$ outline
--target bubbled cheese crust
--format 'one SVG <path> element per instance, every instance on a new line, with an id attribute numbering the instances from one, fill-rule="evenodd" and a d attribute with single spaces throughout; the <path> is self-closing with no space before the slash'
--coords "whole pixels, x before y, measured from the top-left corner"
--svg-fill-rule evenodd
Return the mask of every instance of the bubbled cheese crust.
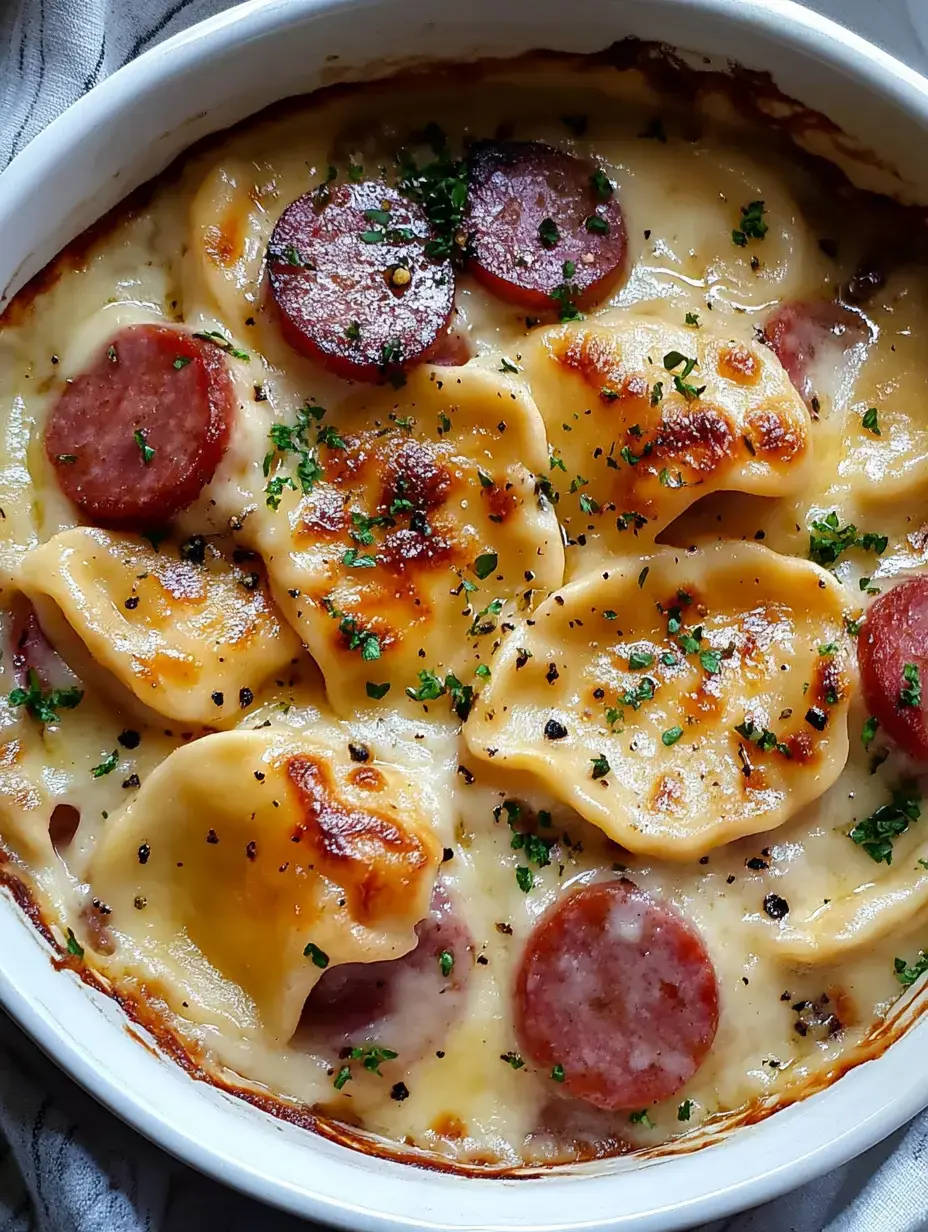
<path id="1" fill-rule="evenodd" d="M 415 945 L 414 925 L 426 915 L 441 850 L 422 802 L 429 797 L 404 769 L 385 763 L 352 761 L 346 742 L 266 729 L 215 734 L 176 750 L 148 779 L 136 798 L 114 819 L 91 864 L 90 879 L 111 910 L 106 920 L 113 933 L 124 933 L 143 949 L 157 949 L 176 970 L 167 995 L 175 1002 L 198 983 L 197 968 L 203 961 L 253 1000 L 263 1029 L 284 1043 L 294 1032 L 305 998 L 329 963 L 376 961 L 400 956 Z"/>
<path id="2" fill-rule="evenodd" d="M 781 557 L 758 545 L 727 543 L 689 552 L 660 549 L 633 562 L 614 561 L 556 594 L 511 633 L 496 659 L 494 675 L 463 731 L 473 754 L 514 769 L 531 771 L 557 797 L 630 851 L 668 859 L 689 860 L 738 837 L 775 828 L 830 786 L 842 770 L 848 753 L 847 710 L 850 690 L 843 649 L 841 588 L 812 564 Z"/>
<path id="3" fill-rule="evenodd" d="M 607 556 L 636 554 L 691 503 L 714 491 L 724 489 L 764 496 L 783 496 L 800 490 L 807 480 L 811 453 L 808 412 L 776 358 L 763 345 L 743 343 L 708 326 L 688 329 L 649 315 L 625 314 L 609 323 L 583 322 L 537 331 L 523 352 L 525 372 L 546 425 L 551 451 L 546 474 L 556 497 L 558 515 L 568 537 L 568 574 L 576 576 Z"/>
<path id="4" fill-rule="evenodd" d="M 307 495 L 285 488 L 279 509 L 259 508 L 247 518 L 244 535 L 263 556 L 277 601 L 323 671 L 331 704 L 340 714 L 371 706 L 367 683 L 390 684 L 389 705 L 404 706 L 406 687 L 415 687 L 420 671 L 432 671 L 443 680 L 451 673 L 472 686 L 476 667 L 488 659 L 500 627 L 517 611 L 531 606 L 536 592 L 546 593 L 560 584 L 563 574 L 563 550 L 554 510 L 536 495 L 534 474 L 547 464 L 544 424 L 521 383 L 476 367 L 416 370 L 401 390 L 365 390 L 344 403 L 332 423 L 337 443 L 318 448 L 324 475 Z M 278 473 L 288 476 L 286 458 Z"/>
<path id="5" fill-rule="evenodd" d="M 63 654 L 70 653 L 87 669 L 86 655 L 146 707 L 167 718 L 200 725 L 214 724 L 241 709 L 243 696 L 254 695 L 269 676 L 283 669 L 301 651 L 297 637 L 278 617 L 258 561 L 235 566 L 215 548 L 203 545 L 203 565 L 181 558 L 176 547 L 165 545 L 156 550 L 139 537 L 77 526 L 59 534 L 24 556 L 18 574 L 19 585 L 41 606 L 46 624 Z"/>

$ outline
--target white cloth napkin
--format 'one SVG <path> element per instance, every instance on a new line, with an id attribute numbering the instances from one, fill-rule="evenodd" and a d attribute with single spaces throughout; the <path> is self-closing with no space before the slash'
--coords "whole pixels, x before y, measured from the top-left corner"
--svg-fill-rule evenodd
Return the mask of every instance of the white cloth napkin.
<path id="1" fill-rule="evenodd" d="M 217 1232 L 296 1231 L 302 1223 L 242 1198 L 167 1157 L 108 1114 L 65 1077 L 0 1012 L 0 1232 L 196 1232 L 207 1227 Z M 231 5 L 228 0 L 0 0 L 0 169 L 59 112 L 112 71 L 166 37 Z M 927 1113 L 860 1159 L 781 1199 L 749 1213 L 713 1224 L 702 1232 L 917 1232 L 928 1227 L 928 1117 Z M 921 69 L 928 68 L 928 17 L 928 0 L 817 0 L 814 6 L 853 27 Z"/>

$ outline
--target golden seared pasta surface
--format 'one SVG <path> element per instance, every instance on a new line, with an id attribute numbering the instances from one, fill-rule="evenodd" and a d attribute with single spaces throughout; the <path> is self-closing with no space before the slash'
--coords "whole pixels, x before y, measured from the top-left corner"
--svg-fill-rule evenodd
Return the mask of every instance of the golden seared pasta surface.
<path id="1" fill-rule="evenodd" d="M 15 299 L 0 320 L 0 839 L 5 875 L 25 884 L 71 967 L 111 990 L 215 1080 L 401 1155 L 423 1152 L 471 1169 L 551 1164 L 661 1145 L 765 1114 L 826 1084 L 891 1038 L 893 1007 L 928 967 L 928 855 L 921 800 L 928 749 L 928 441 L 925 261 L 910 214 L 857 190 L 709 85 L 688 103 L 609 61 L 540 57 L 458 73 L 414 75 L 297 101 L 206 142 Z"/>

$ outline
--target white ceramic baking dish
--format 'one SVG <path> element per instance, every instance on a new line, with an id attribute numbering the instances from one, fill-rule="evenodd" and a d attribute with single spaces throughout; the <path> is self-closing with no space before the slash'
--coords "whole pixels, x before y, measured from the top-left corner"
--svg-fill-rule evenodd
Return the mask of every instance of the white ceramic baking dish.
<path id="1" fill-rule="evenodd" d="M 511 55 L 536 48 L 594 52 L 625 36 L 662 41 L 698 54 L 693 64 L 725 68 L 729 60 L 770 73 L 781 90 L 833 119 L 848 135 L 882 159 L 881 182 L 909 198 L 928 202 L 928 160 L 912 156 L 928 142 L 928 82 L 878 49 L 788 0 L 470 0 L 457 6 L 445 0 L 255 0 L 165 42 L 110 78 L 42 133 L 0 177 L 0 303 L 4 303 L 66 243 L 190 144 L 280 98 L 336 81 L 363 78 L 411 61 Z M 51 964 L 51 952 L 8 894 L 0 893 L 0 1001 L 61 1067 L 117 1114 L 168 1151 L 215 1177 L 292 1212 L 350 1228 L 674 1229 L 721 1216 L 775 1196 L 865 1150 L 928 1103 L 928 1021 L 915 1025 L 877 1059 L 858 1066 L 831 1087 L 756 1124 L 736 1129 L 704 1149 L 580 1166 L 529 1179 L 474 1178 L 418 1168 L 363 1154 L 284 1122 L 193 1078 L 139 1041 L 114 1003 Z"/>

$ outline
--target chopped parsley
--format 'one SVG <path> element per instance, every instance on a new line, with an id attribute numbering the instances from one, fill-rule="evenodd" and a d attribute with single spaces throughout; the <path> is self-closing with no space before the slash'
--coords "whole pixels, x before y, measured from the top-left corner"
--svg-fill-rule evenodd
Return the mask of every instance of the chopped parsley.
<path id="1" fill-rule="evenodd" d="M 586 230 L 590 233 L 604 235 L 609 233 L 609 224 L 607 219 L 598 214 L 592 214 L 586 218 L 584 225 Z"/>
<path id="2" fill-rule="evenodd" d="M 812 521 L 810 533 L 809 558 L 820 565 L 834 564 L 844 552 L 856 547 L 882 555 L 888 545 L 888 536 L 866 532 L 860 536 L 855 524 L 840 525 L 837 512 L 833 510 L 822 519 Z"/>
<path id="3" fill-rule="evenodd" d="M 560 239 L 560 234 L 554 219 L 547 217 L 540 222 L 538 229 L 539 240 L 543 247 L 548 248 L 552 248 L 556 246 Z"/>
<path id="4" fill-rule="evenodd" d="M 655 694 L 656 682 L 650 677 L 645 676 L 631 689 L 626 689 L 619 698 L 620 704 L 624 706 L 628 706 L 637 711 L 644 701 L 652 700 Z"/>
<path id="5" fill-rule="evenodd" d="M 357 548 L 352 547 L 346 550 L 342 558 L 342 564 L 348 567 L 361 568 L 366 568 L 375 567 L 376 563 L 376 558 L 372 555 L 368 553 L 360 554 Z"/>
<path id="6" fill-rule="evenodd" d="M 391 687 L 390 683 L 378 683 L 366 681 L 366 693 L 368 697 L 374 700 L 381 700 L 389 691 Z"/>
<path id="7" fill-rule="evenodd" d="M 687 312 L 685 315 L 685 324 L 694 327 L 699 327 L 699 318 L 697 313 Z"/>
<path id="8" fill-rule="evenodd" d="M 655 1128 L 654 1124 L 650 1119 L 646 1108 L 629 1114 L 629 1122 L 635 1124 L 640 1124 L 649 1129 Z"/>
<path id="9" fill-rule="evenodd" d="M 350 1065 L 344 1064 L 339 1070 L 332 1084 L 336 1090 L 341 1090 L 352 1077 Z"/>
<path id="10" fill-rule="evenodd" d="M 335 428 L 331 425 L 326 425 L 319 428 L 317 434 L 317 443 L 325 445 L 332 449 L 339 449 L 343 450 L 347 448 L 346 443 Z"/>
<path id="11" fill-rule="evenodd" d="M 862 420 L 862 427 L 869 432 L 876 436 L 881 436 L 881 431 L 878 421 L 878 412 L 876 407 L 870 407 L 863 413 Z"/>
<path id="12" fill-rule="evenodd" d="M 687 379 L 698 365 L 696 357 L 688 357 L 677 351 L 669 351 L 663 358 L 663 365 L 668 372 L 674 372 L 673 379 L 674 388 L 689 402 L 701 396 L 707 386 L 697 387 L 688 383 Z M 682 364 L 683 366 L 680 373 L 673 371 Z"/>
<path id="13" fill-rule="evenodd" d="M 391 526 L 395 524 L 392 518 L 386 515 L 369 516 L 355 510 L 351 516 L 353 529 L 349 532 L 352 539 L 362 546 L 371 546 L 374 542 L 373 528 L 380 526 Z"/>
<path id="14" fill-rule="evenodd" d="M 330 962 L 329 955 L 311 941 L 305 947 L 303 953 L 305 957 L 309 957 L 315 966 L 321 969 L 327 968 Z"/>
<path id="15" fill-rule="evenodd" d="M 600 200 L 605 201 L 609 200 L 613 196 L 614 190 L 614 186 L 612 182 L 601 167 L 597 167 L 590 177 L 590 184 L 595 194 Z"/>
<path id="16" fill-rule="evenodd" d="M 347 640 L 349 650 L 360 650 L 362 661 L 374 661 L 381 657 L 382 648 L 379 637 L 372 631 L 359 626 L 356 617 L 344 613 L 335 607 L 329 599 L 323 599 L 322 604 L 330 617 L 339 621 L 339 631 Z"/>
<path id="17" fill-rule="evenodd" d="M 740 247 L 745 247 L 749 239 L 763 240 L 769 228 L 762 216 L 766 213 L 764 200 L 758 200 L 741 207 L 740 228 L 733 229 L 731 234 L 733 243 Z"/>
<path id="18" fill-rule="evenodd" d="M 661 738 L 663 744 L 667 747 L 671 747 L 679 741 L 683 734 L 683 729 L 679 726 L 674 726 L 663 733 Z"/>
<path id="19" fill-rule="evenodd" d="M 83 959 L 85 952 L 84 948 L 77 939 L 70 926 L 67 930 L 67 937 L 66 948 L 68 954 Z"/>
<path id="20" fill-rule="evenodd" d="M 919 670 L 916 664 L 906 663 L 903 669 L 903 684 L 898 697 L 898 708 L 918 708 L 921 704 L 922 694 Z"/>
<path id="21" fill-rule="evenodd" d="M 497 568 L 498 562 L 498 554 L 494 552 L 481 554 L 474 561 L 473 568 L 474 572 L 480 580 L 485 580 Z"/>
<path id="22" fill-rule="evenodd" d="M 111 773 L 117 767 L 119 760 L 119 750 L 115 750 L 99 764 L 91 769 L 91 773 L 93 778 L 100 778 Z"/>
<path id="23" fill-rule="evenodd" d="M 703 650 L 699 652 L 699 657 L 701 665 L 708 675 L 712 675 L 719 674 L 721 665 L 721 652 L 710 650 Z"/>
<path id="24" fill-rule="evenodd" d="M 474 691 L 472 686 L 463 684 L 453 673 L 448 673 L 444 680 L 431 671 L 424 669 L 418 673 L 419 687 L 408 686 L 405 691 L 410 700 L 422 703 L 436 700 L 447 694 L 450 700 L 452 710 L 462 722 L 466 720 L 473 705 Z"/>
<path id="25" fill-rule="evenodd" d="M 497 626 L 497 618 L 501 612 L 505 601 L 500 598 L 495 598 L 477 613 L 467 632 L 467 636 L 482 636 L 493 632 Z"/>
<path id="26" fill-rule="evenodd" d="M 454 966 L 454 956 L 449 950 L 443 950 L 439 956 L 439 966 L 442 976 L 446 978 L 451 974 Z"/>
<path id="27" fill-rule="evenodd" d="M 192 336 L 209 341 L 233 357 L 245 361 L 250 360 L 250 355 L 246 352 L 238 349 L 233 345 L 232 341 L 223 334 L 217 331 L 204 331 L 200 332 L 195 332 Z"/>
<path id="28" fill-rule="evenodd" d="M 531 869 L 526 866 L 519 865 L 516 869 L 516 880 L 519 887 L 524 893 L 529 893 L 534 886 L 534 875 Z"/>
<path id="29" fill-rule="evenodd" d="M 761 752 L 768 752 L 774 749 L 786 758 L 791 758 L 791 753 L 789 747 L 778 739 L 774 732 L 767 728 L 757 726 L 752 719 L 746 717 L 741 724 L 735 725 L 734 730 L 745 739 L 756 745 Z"/>
<path id="30" fill-rule="evenodd" d="M 188 365 L 191 361 L 191 357 L 177 356 L 173 362 L 174 369 L 179 370 Z"/>
<path id="31" fill-rule="evenodd" d="M 677 1120 L 680 1122 L 686 1122 L 690 1120 L 692 1110 L 694 1106 L 694 1101 L 686 1098 L 679 1106 L 677 1112 Z"/>
<path id="32" fill-rule="evenodd" d="M 78 706 L 83 699 L 84 691 L 77 687 L 44 690 L 36 673 L 32 668 L 27 671 L 27 688 L 14 688 L 8 696 L 8 703 L 13 707 L 25 706 L 30 716 L 43 723 L 53 723 L 59 721 L 58 709 L 72 709 Z"/>
<path id="33" fill-rule="evenodd" d="M 505 356 L 501 356 L 500 372 L 515 374 L 520 372 L 520 368 Z"/>
<path id="34" fill-rule="evenodd" d="M 654 659 L 653 654 L 639 651 L 633 651 L 629 657 L 628 665 L 631 670 L 645 669 L 653 665 Z"/>
<path id="35" fill-rule="evenodd" d="M 863 726 L 861 734 L 861 742 L 866 750 L 875 738 L 880 723 L 876 717 L 870 715 L 866 720 Z"/>
<path id="36" fill-rule="evenodd" d="M 136 429 L 133 434 L 133 438 L 136 444 L 141 451 L 143 463 L 146 465 L 150 464 L 155 454 L 155 449 L 149 446 L 146 441 L 144 434 L 140 429 Z"/>
<path id="37" fill-rule="evenodd" d="M 363 1068 L 367 1071 L 382 1076 L 380 1066 L 383 1062 L 396 1059 L 399 1054 L 394 1050 L 374 1044 L 364 1044 L 366 1045 L 352 1047 L 350 1054 L 350 1060 L 361 1060 Z"/>
<path id="38" fill-rule="evenodd" d="M 511 1066 L 514 1070 L 518 1070 L 524 1067 L 525 1063 L 521 1055 L 513 1051 L 501 1055 L 500 1059 Z"/>
<path id="39" fill-rule="evenodd" d="M 591 776 L 594 781 L 605 777 L 610 771 L 610 765 L 605 755 L 600 754 L 591 760 L 592 764 Z"/>
<path id="40" fill-rule="evenodd" d="M 451 258 L 459 265 L 466 258 L 470 238 L 463 228 L 468 195 L 468 178 L 466 161 L 453 159 L 448 149 L 446 135 L 437 125 L 431 124 L 425 129 L 436 158 L 419 166 L 404 152 L 398 159 L 400 171 L 397 187 L 405 196 L 421 205 L 428 219 L 432 234 L 424 249 L 428 257 L 440 260 Z"/>
<path id="41" fill-rule="evenodd" d="M 550 1076 L 553 1081 L 560 1083 L 564 1082 L 565 1078 L 565 1071 L 563 1065 L 558 1063 L 552 1067 Z"/>
<path id="42" fill-rule="evenodd" d="M 892 849 L 894 839 L 908 830 L 909 825 L 919 819 L 921 799 L 913 783 L 906 783 L 893 791 L 891 803 L 880 807 L 868 817 L 857 823 L 849 833 L 849 837 L 857 844 L 877 863 L 892 864 Z"/>
<path id="43" fill-rule="evenodd" d="M 916 961 L 911 965 L 907 964 L 905 960 L 898 957 L 894 958 L 894 971 L 898 980 L 904 988 L 908 988 L 918 980 L 928 969 L 928 955 L 924 950 L 920 950 Z"/>
<path id="44" fill-rule="evenodd" d="M 555 302 L 558 308 L 560 321 L 565 322 L 583 319 L 583 314 L 577 305 L 576 300 L 579 295 L 579 288 L 569 281 L 565 274 L 565 281 L 554 288 L 551 292 L 551 297 Z"/>
<path id="45" fill-rule="evenodd" d="M 295 426 L 277 423 L 271 425 L 268 436 L 275 449 L 265 456 L 263 467 L 265 477 L 269 476 L 276 454 L 293 453 L 297 457 L 296 476 L 303 494 L 308 495 L 324 474 L 314 447 L 308 440 L 308 433 L 314 422 L 318 423 L 326 413 L 324 408 L 307 403 L 297 411 Z M 297 490 L 294 480 L 288 476 L 276 476 L 268 481 L 265 489 L 267 506 L 273 510 L 279 508 L 281 497 L 284 489 Z M 321 442 L 334 448 L 333 439 L 339 441 L 341 449 L 345 447 L 337 433 L 331 436 L 320 428 L 317 444 Z"/>
<path id="46" fill-rule="evenodd" d="M 659 381 L 652 386 L 650 393 L 650 405 L 653 406 L 657 405 L 663 398 L 663 382 Z"/>

